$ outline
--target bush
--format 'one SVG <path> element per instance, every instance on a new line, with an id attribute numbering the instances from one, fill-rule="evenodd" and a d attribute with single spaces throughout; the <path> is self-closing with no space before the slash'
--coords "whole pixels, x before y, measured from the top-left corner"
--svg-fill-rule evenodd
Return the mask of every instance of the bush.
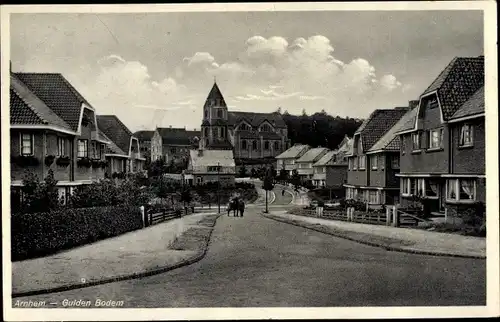
<path id="1" fill-rule="evenodd" d="M 56 159 L 56 164 L 59 166 L 66 167 L 70 164 L 71 160 L 70 160 L 69 156 L 61 156 Z"/>
<path id="2" fill-rule="evenodd" d="M 366 204 L 363 202 L 356 200 L 352 199 L 348 199 L 341 203 L 345 208 L 352 207 L 357 211 L 365 211 L 366 209 Z"/>
<path id="3" fill-rule="evenodd" d="M 19 214 L 11 216 L 12 245 L 11 249 L 13 261 L 48 255 L 56 252 L 118 235 L 134 230 L 142 228 L 142 219 L 139 207 L 127 206 L 117 207 L 100 207 L 77 209 L 67 209 L 51 212 L 27 214 Z"/>
<path id="4" fill-rule="evenodd" d="M 91 159 L 87 157 L 84 157 L 77 160 L 77 166 L 79 167 L 83 167 L 90 168 L 92 165 Z"/>
<path id="5" fill-rule="evenodd" d="M 29 171 L 26 172 L 23 178 L 23 185 L 21 188 L 23 195 L 23 202 L 18 210 L 22 213 L 30 213 L 51 211 L 57 209 L 59 205 L 58 193 L 56 188 L 57 182 L 54 178 L 53 170 L 49 170 L 47 176 L 42 183 L 40 182 L 37 176 L 33 173 Z"/>

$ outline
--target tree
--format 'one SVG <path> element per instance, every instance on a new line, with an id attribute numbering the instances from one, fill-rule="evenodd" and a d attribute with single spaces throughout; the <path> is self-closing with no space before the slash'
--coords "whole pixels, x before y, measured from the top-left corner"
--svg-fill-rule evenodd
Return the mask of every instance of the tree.
<path id="1" fill-rule="evenodd" d="M 240 169 L 239 170 L 239 176 L 242 177 L 242 178 L 247 176 L 247 170 L 245 166 L 246 165 L 241 165 Z"/>
<path id="2" fill-rule="evenodd" d="M 299 191 L 300 183 L 301 185 L 300 177 L 297 170 L 295 168 L 292 173 L 291 182 L 291 183 L 294 187 L 295 192 L 297 192 Z"/>
<path id="3" fill-rule="evenodd" d="M 270 167 L 269 170 L 268 168 L 264 177 L 263 184 L 263 189 L 265 190 L 266 206 L 265 212 L 268 213 L 268 191 L 271 191 L 274 187 L 274 179 Z"/>
<path id="4" fill-rule="evenodd" d="M 255 168 L 252 167 L 251 172 L 251 177 L 254 178 L 257 176 L 257 172 Z"/>

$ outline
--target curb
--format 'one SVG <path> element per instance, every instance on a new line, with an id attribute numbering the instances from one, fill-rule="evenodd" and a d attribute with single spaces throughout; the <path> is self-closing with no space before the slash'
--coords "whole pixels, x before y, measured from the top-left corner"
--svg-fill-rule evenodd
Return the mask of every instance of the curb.
<path id="1" fill-rule="evenodd" d="M 37 290 L 12 293 L 11 297 L 14 298 L 46 294 L 54 293 L 90 287 L 105 284 L 121 281 L 141 278 L 160 274 L 185 266 L 190 265 L 199 261 L 204 258 L 208 250 L 208 248 L 211 238 L 212 233 L 215 227 L 215 224 L 211 229 L 203 249 L 192 257 L 175 264 L 152 270 L 125 275 L 117 276 L 99 280 L 77 284 L 61 286 Z M 220 213 L 215 219 L 215 223 L 220 216 L 222 215 Z"/>
<path id="2" fill-rule="evenodd" d="M 274 216 L 262 213 L 261 215 L 269 219 L 277 221 L 312 230 L 319 232 L 348 240 L 362 244 L 370 246 L 382 248 L 388 251 L 391 251 L 407 253 L 423 255 L 435 256 L 446 257 L 465 258 L 472 259 L 486 259 L 486 256 L 476 255 L 455 254 L 416 250 L 410 249 L 405 249 L 397 247 L 384 245 L 379 243 L 372 242 L 361 240 L 340 234 L 338 234 L 328 231 L 323 230 L 289 221 L 286 219 L 274 217 Z"/>

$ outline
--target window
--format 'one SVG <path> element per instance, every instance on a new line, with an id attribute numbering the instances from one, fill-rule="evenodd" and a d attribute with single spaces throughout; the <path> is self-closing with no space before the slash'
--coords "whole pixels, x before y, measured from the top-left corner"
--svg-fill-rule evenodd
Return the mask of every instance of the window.
<path id="1" fill-rule="evenodd" d="M 401 181 L 401 187 L 402 195 L 410 195 L 410 184 L 411 186 L 410 178 L 402 178 Z"/>
<path id="2" fill-rule="evenodd" d="M 353 169 L 356 170 L 358 165 L 358 161 L 356 156 L 354 157 L 353 158 Z"/>
<path id="3" fill-rule="evenodd" d="M 269 150 L 269 141 L 265 141 L 264 144 L 264 148 L 265 150 Z"/>
<path id="4" fill-rule="evenodd" d="M 225 138 L 226 134 L 226 131 L 224 127 L 222 127 L 221 130 L 221 137 L 224 138 Z"/>
<path id="5" fill-rule="evenodd" d="M 348 170 L 352 170 L 353 166 L 353 158 L 349 158 L 348 161 Z"/>
<path id="6" fill-rule="evenodd" d="M 472 146 L 473 144 L 473 126 L 469 124 L 463 124 L 460 131 L 460 139 L 459 146 Z"/>
<path id="7" fill-rule="evenodd" d="M 370 190 L 369 193 L 369 199 L 368 199 L 370 204 L 378 204 L 379 202 L 379 195 L 378 191 L 374 190 Z"/>
<path id="8" fill-rule="evenodd" d="M 175 147 L 172 147 L 170 150 L 171 154 L 175 154 L 177 151 Z"/>
<path id="9" fill-rule="evenodd" d="M 358 159 L 359 163 L 358 165 L 359 169 L 365 169 L 365 161 L 366 163 L 365 156 L 363 155 L 358 157 L 360 158 Z"/>
<path id="10" fill-rule="evenodd" d="M 435 96 L 433 96 L 427 99 L 426 105 L 427 109 L 432 109 L 437 107 L 438 105 L 437 97 Z"/>
<path id="11" fill-rule="evenodd" d="M 201 177 L 197 177 L 197 183 L 200 184 L 203 182 L 203 178 Z"/>
<path id="12" fill-rule="evenodd" d="M 412 150 L 415 151 L 419 151 L 421 148 L 421 133 L 419 132 L 416 132 L 412 133 Z"/>
<path id="13" fill-rule="evenodd" d="M 385 165 L 384 154 L 380 154 L 379 156 L 378 165 L 381 168 L 379 169 L 384 169 Z"/>
<path id="14" fill-rule="evenodd" d="M 104 156 L 105 146 L 104 144 L 100 144 L 100 158 L 102 158 Z"/>
<path id="15" fill-rule="evenodd" d="M 425 179 L 420 178 L 415 180 L 416 188 L 416 194 L 419 196 L 424 196 L 425 191 L 424 180 Z"/>
<path id="16" fill-rule="evenodd" d="M 400 167 L 400 162 L 399 155 L 395 155 L 391 156 L 391 168 L 394 169 L 399 169 Z"/>
<path id="17" fill-rule="evenodd" d="M 425 196 L 429 198 L 433 198 L 438 196 L 438 191 L 439 187 L 438 183 L 434 180 L 429 180 L 425 182 Z"/>
<path id="18" fill-rule="evenodd" d="M 223 113 L 222 109 L 217 109 L 217 116 L 218 118 L 222 118 L 223 117 Z"/>
<path id="19" fill-rule="evenodd" d="M 247 141 L 246 140 L 242 140 L 241 145 L 243 150 L 246 150 L 247 148 Z"/>
<path id="20" fill-rule="evenodd" d="M 403 154 L 404 156 L 406 149 L 406 138 L 404 135 L 400 137 L 401 143 L 401 154 Z"/>
<path id="21" fill-rule="evenodd" d="M 252 148 L 253 150 L 257 150 L 257 142 L 255 139 L 252 143 Z"/>
<path id="22" fill-rule="evenodd" d="M 279 142 L 277 141 L 275 141 L 274 144 L 274 150 L 279 150 L 280 146 Z"/>
<path id="23" fill-rule="evenodd" d="M 208 172 L 220 172 L 221 168 L 220 166 L 208 166 L 207 169 Z"/>
<path id="24" fill-rule="evenodd" d="M 32 155 L 34 154 L 33 147 L 34 135 L 32 134 L 23 134 L 25 133 L 21 134 L 21 155 Z"/>
<path id="25" fill-rule="evenodd" d="M 78 140 L 78 147 L 77 156 L 80 158 L 88 157 L 88 141 L 86 140 Z"/>
<path id="26" fill-rule="evenodd" d="M 371 168 L 375 170 L 378 168 L 378 155 L 372 155 L 370 159 L 371 159 Z"/>
<path id="27" fill-rule="evenodd" d="M 267 124 L 265 124 L 261 126 L 260 131 L 265 132 L 270 132 L 271 130 L 270 126 Z"/>
<path id="28" fill-rule="evenodd" d="M 239 130 L 245 131 L 249 130 L 249 128 L 247 124 L 246 123 L 242 123 L 239 127 Z"/>
<path id="29" fill-rule="evenodd" d="M 474 201 L 476 193 L 476 185 L 475 180 L 471 179 L 451 179 L 447 181 L 447 199 L 450 201 Z"/>
<path id="30" fill-rule="evenodd" d="M 428 139 L 429 145 L 429 149 L 437 149 L 442 148 L 443 138 L 443 133 L 444 133 L 443 129 L 435 129 L 429 131 L 429 141 Z"/>
<path id="31" fill-rule="evenodd" d="M 204 117 L 207 118 L 208 118 L 208 110 L 205 110 L 204 113 Z"/>
<path id="32" fill-rule="evenodd" d="M 205 136 L 209 136 L 209 129 L 207 126 L 204 130 Z"/>

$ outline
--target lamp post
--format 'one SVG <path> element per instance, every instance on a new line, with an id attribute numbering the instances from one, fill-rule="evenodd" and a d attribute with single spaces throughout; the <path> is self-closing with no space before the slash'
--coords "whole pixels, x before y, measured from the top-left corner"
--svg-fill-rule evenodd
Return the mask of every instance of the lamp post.
<path id="1" fill-rule="evenodd" d="M 220 215 L 220 162 L 218 162 L 217 165 L 217 184 L 218 182 L 217 188 L 217 192 L 218 212 Z"/>

